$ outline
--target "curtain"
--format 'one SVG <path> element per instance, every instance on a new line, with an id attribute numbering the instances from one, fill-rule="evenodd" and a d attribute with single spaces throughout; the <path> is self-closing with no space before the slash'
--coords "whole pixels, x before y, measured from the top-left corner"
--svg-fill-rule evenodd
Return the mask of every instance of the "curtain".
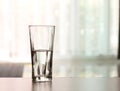
<path id="1" fill-rule="evenodd" d="M 0 54 L 0 60 L 3 61 L 3 60 L 11 62 L 30 62 L 30 52 L 29 35 L 29 31 L 28 26 L 33 24 L 34 25 L 55 25 L 56 27 L 55 37 L 54 48 L 54 57 L 58 58 L 73 57 L 86 57 L 107 56 L 116 56 L 117 54 L 118 30 L 118 0 L 0 0 Z"/>

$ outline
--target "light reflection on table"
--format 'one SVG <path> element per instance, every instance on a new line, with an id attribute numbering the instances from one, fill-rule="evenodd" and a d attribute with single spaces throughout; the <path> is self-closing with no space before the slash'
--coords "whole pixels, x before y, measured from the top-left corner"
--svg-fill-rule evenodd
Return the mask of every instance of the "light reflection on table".
<path id="1" fill-rule="evenodd" d="M 120 91 L 120 78 L 84 78 L 68 77 L 70 78 L 66 77 L 55 77 L 57 78 L 53 78 L 52 82 L 45 82 L 37 83 L 33 83 L 31 78 L 0 78 L 0 91 Z"/>

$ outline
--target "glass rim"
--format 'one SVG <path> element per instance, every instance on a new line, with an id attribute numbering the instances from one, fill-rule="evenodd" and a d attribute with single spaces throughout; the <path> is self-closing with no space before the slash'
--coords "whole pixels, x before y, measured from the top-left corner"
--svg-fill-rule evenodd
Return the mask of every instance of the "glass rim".
<path id="1" fill-rule="evenodd" d="M 55 25 L 29 25 L 29 27 L 55 27 Z"/>

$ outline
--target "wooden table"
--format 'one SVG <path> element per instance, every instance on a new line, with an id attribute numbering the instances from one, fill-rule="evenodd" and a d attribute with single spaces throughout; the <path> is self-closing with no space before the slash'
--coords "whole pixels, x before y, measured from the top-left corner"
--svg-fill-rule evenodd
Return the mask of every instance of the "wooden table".
<path id="1" fill-rule="evenodd" d="M 120 91 L 120 78 L 73 78 L 63 77 L 59 78 L 61 77 L 55 77 L 57 78 L 53 78 L 52 82 L 48 82 L 36 83 L 32 83 L 32 82 L 31 78 L 0 78 L 0 91 Z"/>

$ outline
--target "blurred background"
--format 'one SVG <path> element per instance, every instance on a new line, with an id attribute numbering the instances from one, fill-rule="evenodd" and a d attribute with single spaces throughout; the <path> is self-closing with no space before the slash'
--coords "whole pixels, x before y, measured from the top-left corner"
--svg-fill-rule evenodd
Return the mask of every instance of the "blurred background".
<path id="1" fill-rule="evenodd" d="M 0 61 L 17 62 L 31 62 L 30 59 L 29 34 L 28 36 L 29 31 L 28 26 L 32 24 L 37 25 L 55 25 L 56 27 L 56 31 L 54 47 L 54 58 L 58 59 L 71 58 L 82 58 L 105 57 L 114 57 L 114 59 L 117 55 L 118 45 L 118 21 L 119 11 L 118 13 L 119 7 L 119 0 L 33 0 L 0 0 L 0 21 L 1 19 L 0 26 Z"/>
<path id="2" fill-rule="evenodd" d="M 34 25 L 55 25 L 56 27 L 54 46 L 54 61 L 56 65 L 54 66 L 55 68 L 61 64 L 59 71 L 56 69 L 55 72 L 59 72 L 60 74 L 60 70 L 62 70 L 62 74 L 65 74 L 65 67 L 68 67 L 68 72 L 76 71 L 72 67 L 73 64 L 78 67 L 81 61 L 85 65 L 84 61 L 88 61 L 86 62 L 94 64 L 95 61 L 100 62 L 100 61 L 105 62 L 105 60 L 109 61 L 110 64 L 114 64 L 112 62 L 117 60 L 118 46 L 118 39 L 119 17 L 119 0 L 0 0 L 0 54 L 0 62 L 21 63 L 31 63 L 30 50 L 29 35 L 29 31 L 28 26 L 33 24 Z M 86 65 L 88 66 L 82 65 L 86 68 L 84 69 L 81 68 L 77 70 L 84 72 L 88 72 L 92 69 L 93 65 Z M 102 65 L 104 66 L 93 66 L 99 69 L 98 70 L 94 70 L 95 72 L 94 73 L 99 71 L 102 72 L 101 67 L 107 69 L 106 66 Z M 116 69 L 113 65 L 109 65 L 113 70 Z M 114 71 L 110 71 L 112 72 L 108 74 L 110 74 L 114 73 L 116 75 Z M 69 70 L 70 67 L 72 70 Z M 92 75 L 96 75 L 94 74 L 89 74 Z M 110 70 L 106 70 L 107 72 Z"/>

